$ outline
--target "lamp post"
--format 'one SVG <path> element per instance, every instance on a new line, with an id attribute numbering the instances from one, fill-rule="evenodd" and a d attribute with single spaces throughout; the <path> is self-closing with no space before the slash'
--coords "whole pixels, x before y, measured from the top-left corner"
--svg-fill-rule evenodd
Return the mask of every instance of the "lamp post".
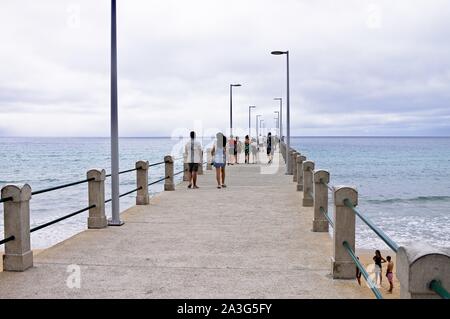
<path id="1" fill-rule="evenodd" d="M 280 140 L 284 140 L 281 138 L 283 137 L 282 134 L 283 130 L 282 129 L 282 121 L 283 117 L 282 108 L 282 98 L 280 97 L 276 98 L 274 98 L 274 100 L 278 100 L 280 103 L 279 120 L 279 132 L 280 132 L 279 134 Z"/>
<path id="2" fill-rule="evenodd" d="M 116 0 L 112 0 L 111 3 L 111 119 L 111 165 L 111 184 L 112 206 L 112 217 L 108 222 L 109 225 L 114 226 L 118 226 L 123 225 L 123 221 L 120 220 L 119 182 L 119 172 L 118 127 L 118 103 L 117 80 L 117 43 L 116 20 Z"/>
<path id="3" fill-rule="evenodd" d="M 287 91 L 286 95 L 287 99 L 287 115 L 286 113 L 287 120 L 286 133 L 287 137 L 286 146 L 287 144 L 286 151 L 286 174 L 288 175 L 292 175 L 292 169 L 288 153 L 290 149 L 290 89 L 289 84 L 290 86 L 289 79 L 289 51 L 272 51 L 271 54 L 274 55 L 286 55 L 287 69 Z"/>
<path id="4" fill-rule="evenodd" d="M 251 135 L 251 110 L 252 108 L 256 108 L 256 106 L 249 106 L 249 138 Z"/>
<path id="5" fill-rule="evenodd" d="M 256 128 L 256 133 L 257 143 L 257 147 L 259 147 L 259 120 L 258 120 L 261 115 L 257 115 L 256 118 L 255 126 Z"/>
<path id="6" fill-rule="evenodd" d="M 260 129 L 262 137 L 264 136 L 264 132 L 262 124 L 264 121 L 264 119 L 260 119 Z"/>
<path id="7" fill-rule="evenodd" d="M 232 132 L 233 127 L 232 114 L 232 91 L 233 87 L 239 87 L 242 85 L 240 84 L 230 84 L 230 137 L 233 133 Z"/>
<path id="8" fill-rule="evenodd" d="M 279 134 L 279 126 L 280 112 L 278 111 L 274 111 L 275 114 L 277 114 L 275 125 L 278 132 L 278 136 Z"/>

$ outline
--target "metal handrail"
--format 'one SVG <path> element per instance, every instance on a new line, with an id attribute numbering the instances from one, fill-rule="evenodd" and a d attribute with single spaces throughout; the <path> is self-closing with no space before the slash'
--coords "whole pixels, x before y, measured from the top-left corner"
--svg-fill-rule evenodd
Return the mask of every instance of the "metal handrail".
<path id="1" fill-rule="evenodd" d="M 30 229 L 30 233 L 41 229 L 49 226 L 66 219 L 81 213 L 86 211 L 92 208 L 94 208 L 97 206 L 94 204 L 70 214 L 66 215 L 62 217 L 47 223 L 43 224 L 39 226 L 33 227 L 35 228 Z"/>
<path id="2" fill-rule="evenodd" d="M 438 280 L 432 280 L 429 285 L 429 289 L 433 291 L 437 294 L 443 299 L 450 299 L 450 293 L 443 287 L 441 282 Z"/>
<path id="3" fill-rule="evenodd" d="M 132 169 L 121 171 L 118 173 L 119 175 L 130 172 L 135 171 L 141 168 L 135 168 L 133 169 Z M 112 175 L 113 174 L 109 174 L 105 175 L 105 177 L 111 177 Z"/>
<path id="4" fill-rule="evenodd" d="M 178 172 L 173 174 L 173 176 L 175 176 L 185 172 L 186 171 L 188 170 L 182 170 Z"/>
<path id="5" fill-rule="evenodd" d="M 343 244 L 349 254 L 358 268 L 361 272 L 369 286 L 372 291 L 375 295 L 377 299 L 383 299 L 383 297 L 381 293 L 374 283 L 367 272 L 364 267 L 354 253 L 351 248 L 347 241 L 344 241 Z"/>
<path id="6" fill-rule="evenodd" d="M 88 179 L 87 179 L 71 183 L 61 185 L 40 190 L 32 192 L 31 195 L 36 195 L 49 192 L 52 191 L 69 187 L 95 180 L 95 178 L 90 178 Z"/>
<path id="7" fill-rule="evenodd" d="M 5 238 L 2 240 L 0 240 L 0 245 L 4 244 L 10 241 L 15 240 L 15 236 L 11 235 L 13 236 L 8 236 L 10 237 Z"/>
<path id="8" fill-rule="evenodd" d="M 163 161 L 162 162 L 154 163 L 149 165 L 149 167 L 151 167 L 164 164 L 167 162 Z"/>
<path id="9" fill-rule="evenodd" d="M 332 227 L 334 228 L 334 223 L 328 215 L 328 213 L 322 206 L 319 208 L 320 210 L 325 216 L 328 222 L 331 226 Z"/>
<path id="10" fill-rule="evenodd" d="M 149 183 L 148 186 L 150 186 L 156 184 L 165 180 L 169 178 L 170 178 L 170 176 L 166 176 L 166 177 L 160 179 L 156 181 Z"/>
<path id="11" fill-rule="evenodd" d="M 390 238 L 379 228 L 374 224 L 366 217 L 358 212 L 352 202 L 348 199 L 344 199 L 344 204 L 349 208 L 368 226 L 390 247 L 393 251 L 397 253 L 399 246 Z"/>
<path id="12" fill-rule="evenodd" d="M 137 188 L 129 191 L 125 193 L 119 195 L 119 198 L 123 197 L 139 190 L 143 188 L 142 186 L 141 186 Z M 106 203 L 104 204 L 108 203 L 112 201 L 112 198 L 111 198 L 107 200 L 106 199 L 104 203 Z"/>
<path id="13" fill-rule="evenodd" d="M 0 199 L 0 203 L 11 201 L 13 200 L 13 197 L 5 197 L 7 198 L 2 198 Z"/>
<path id="14" fill-rule="evenodd" d="M 323 181 L 323 179 L 320 179 L 320 183 L 321 183 L 327 187 L 330 191 L 333 191 L 333 187 Z"/>

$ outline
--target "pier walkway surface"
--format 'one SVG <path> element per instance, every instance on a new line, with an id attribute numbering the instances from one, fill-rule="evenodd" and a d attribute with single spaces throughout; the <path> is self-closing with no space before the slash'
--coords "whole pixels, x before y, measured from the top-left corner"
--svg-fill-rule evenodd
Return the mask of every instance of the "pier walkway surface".
<path id="1" fill-rule="evenodd" d="M 369 289 L 361 289 L 354 280 L 332 280 L 331 269 L 332 242 L 328 233 L 315 233 L 311 231 L 313 214 L 313 207 L 301 207 L 300 194 L 296 189 L 291 176 L 284 174 L 284 164 L 280 162 L 280 167 L 275 174 L 261 174 L 261 168 L 268 164 L 227 166 L 226 189 L 216 189 L 214 170 L 204 170 L 204 175 L 198 177 L 200 189 L 195 190 L 187 189 L 186 182 L 177 185 L 176 191 L 167 191 L 152 197 L 150 205 L 132 207 L 121 214 L 125 224 L 120 227 L 84 231 L 36 255 L 33 268 L 21 273 L 9 272 L 0 272 L 0 298 L 374 298 Z M 81 288 L 69 288 L 67 282 L 70 278 L 69 265 L 79 265 L 81 272 Z"/>

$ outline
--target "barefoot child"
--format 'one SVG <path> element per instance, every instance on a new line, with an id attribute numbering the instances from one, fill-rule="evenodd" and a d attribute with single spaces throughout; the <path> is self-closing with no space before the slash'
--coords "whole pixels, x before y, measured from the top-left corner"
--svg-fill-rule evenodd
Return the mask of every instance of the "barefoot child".
<path id="1" fill-rule="evenodd" d="M 391 261 L 391 256 L 388 256 L 386 257 L 387 261 L 387 267 L 386 276 L 388 280 L 390 287 L 388 291 L 391 293 L 392 293 L 393 289 L 393 274 L 394 262 Z"/>

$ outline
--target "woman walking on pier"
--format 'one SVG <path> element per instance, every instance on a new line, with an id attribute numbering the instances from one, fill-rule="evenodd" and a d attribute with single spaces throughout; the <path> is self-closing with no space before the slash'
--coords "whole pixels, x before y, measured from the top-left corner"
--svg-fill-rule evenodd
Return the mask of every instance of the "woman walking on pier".
<path id="1" fill-rule="evenodd" d="M 267 148 L 268 164 L 271 164 L 273 159 L 272 141 L 271 131 L 270 133 L 269 131 L 267 138 Z"/>
<path id="2" fill-rule="evenodd" d="M 216 141 L 211 151 L 212 156 L 214 160 L 214 164 L 213 164 L 216 169 L 216 178 L 218 186 L 216 187 L 219 189 L 226 187 L 225 182 L 225 176 L 226 154 L 226 149 L 227 141 L 225 136 L 221 133 L 217 133 L 216 137 Z"/>

